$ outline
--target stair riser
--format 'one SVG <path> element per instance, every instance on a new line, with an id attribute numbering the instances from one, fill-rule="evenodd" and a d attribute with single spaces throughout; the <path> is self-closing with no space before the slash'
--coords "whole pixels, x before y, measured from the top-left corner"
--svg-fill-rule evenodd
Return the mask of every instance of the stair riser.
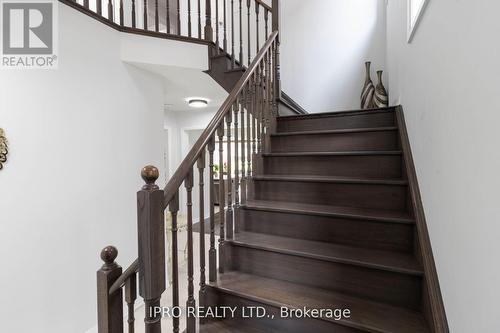
<path id="1" fill-rule="evenodd" d="M 307 118 L 292 118 L 288 119 L 284 118 L 279 119 L 278 124 L 278 131 L 281 132 L 306 131 L 311 130 L 329 130 L 334 129 L 357 128 L 386 127 L 395 125 L 394 112 L 374 112 L 357 115 L 335 116 L 329 117 Z"/>
<path id="2" fill-rule="evenodd" d="M 210 306 L 216 306 L 221 305 L 225 306 L 236 307 L 238 314 L 233 318 L 228 318 L 224 320 L 231 320 L 240 327 L 249 327 L 259 329 L 269 333 L 303 333 L 307 332 L 324 333 L 362 333 L 364 331 L 336 324 L 336 323 L 323 320 L 307 318 L 308 319 L 291 319 L 281 318 L 280 307 L 267 304 L 250 299 L 233 295 L 209 286 L 207 289 L 207 304 Z M 266 318 L 242 318 L 241 313 L 241 309 L 251 307 L 264 307 L 266 310 L 266 314 L 270 316 L 274 315 L 274 319 Z M 336 304 L 332 304 L 332 308 L 335 309 Z"/>
<path id="3" fill-rule="evenodd" d="M 230 69 L 231 64 L 231 60 L 229 58 L 225 57 L 213 57 L 215 58 L 211 58 L 211 68 L 212 70 L 216 70 L 222 72 L 224 72 Z"/>
<path id="4" fill-rule="evenodd" d="M 264 157 L 264 174 L 283 175 L 291 174 L 302 175 L 337 176 L 354 177 L 379 178 L 401 178 L 401 155 L 380 155 L 348 156 L 344 155 L 342 156 L 308 156 L 286 157 L 268 156 Z"/>
<path id="5" fill-rule="evenodd" d="M 421 277 L 412 275 L 366 267 L 280 253 L 246 247 L 231 243 L 229 253 L 232 265 L 231 269 L 275 279 L 279 279 L 287 281 L 344 293 L 348 293 L 355 296 L 365 297 L 399 306 L 415 309 L 419 307 L 421 291 Z"/>
<path id="6" fill-rule="evenodd" d="M 366 221 L 336 217 L 313 215 L 246 209 L 240 209 L 241 230 L 259 233 L 316 241 L 330 242 L 338 244 L 375 249 L 405 252 L 411 252 L 413 248 L 414 225 L 409 224 Z"/>
<path id="7" fill-rule="evenodd" d="M 272 152 L 332 152 L 337 151 L 390 150 L 397 150 L 397 130 L 388 130 L 386 131 L 360 132 L 334 133 L 299 135 L 273 136 L 271 140 L 271 148 Z"/>
<path id="8" fill-rule="evenodd" d="M 373 184 L 310 182 L 278 181 L 270 180 L 254 180 L 254 198 L 257 200 L 269 200 L 312 204 L 342 206 L 365 208 L 405 210 L 406 198 L 407 187 L 399 185 Z"/>

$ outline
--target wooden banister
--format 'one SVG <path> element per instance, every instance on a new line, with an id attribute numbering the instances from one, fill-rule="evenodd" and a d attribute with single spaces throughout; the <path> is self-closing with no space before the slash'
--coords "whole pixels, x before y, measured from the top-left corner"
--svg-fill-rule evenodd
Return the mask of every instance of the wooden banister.
<path id="1" fill-rule="evenodd" d="M 101 258 L 104 262 L 103 266 L 97 272 L 97 293 L 98 329 L 99 333 L 123 333 L 123 308 L 122 291 L 120 288 L 117 292 L 110 294 L 109 292 L 111 285 L 118 279 L 122 272 L 122 268 L 115 262 L 118 252 L 116 248 L 112 246 L 108 246 L 101 251 Z"/>
<path id="2" fill-rule="evenodd" d="M 278 31 L 279 25 L 279 16 L 276 12 L 279 8 L 279 2 L 273 0 L 273 7 L 260 0 L 214 0 L 204 0 L 205 12 L 201 14 L 202 0 L 184 0 L 187 10 L 180 12 L 181 0 L 165 0 L 167 4 L 163 5 L 163 1 L 131 0 L 129 5 L 121 0 L 115 2 L 110 0 L 104 4 L 107 8 L 107 15 L 103 11 L 103 0 L 82 0 L 81 4 L 73 0 L 58 0 L 61 2 L 121 32 L 178 40 L 211 46 L 216 49 L 216 54 L 220 53 L 221 46 L 224 52 L 229 52 L 232 59 L 232 68 L 243 66 L 244 58 L 248 58 L 247 64 L 250 65 L 253 52 L 260 49 L 261 37 L 250 36 L 261 31 L 266 31 L 264 38 L 267 38 L 268 24 L 268 16 L 272 13 L 272 31 Z M 259 39 L 258 45 L 251 50 L 250 46 L 255 38 Z M 160 21 L 160 8 L 166 11 L 165 15 L 161 15 L 165 22 Z M 250 21 L 258 25 L 250 32 Z M 185 31 L 181 31 L 181 21 L 186 22 Z M 248 28 L 248 34 L 243 34 L 243 26 Z M 215 5 L 215 23 L 212 17 Z M 195 26 L 198 33 L 194 33 L 192 26 Z M 204 26 L 201 17 L 205 18 Z M 89 1 L 95 1 L 94 6 Z M 220 19 L 222 26 L 218 26 Z M 138 9 L 143 14 L 137 13 Z M 169 13 L 172 8 L 173 14 Z M 118 13 L 114 15 L 116 9 Z"/>
<path id="3" fill-rule="evenodd" d="M 147 333 L 161 333 L 161 317 L 149 310 L 160 305 L 160 298 L 166 287 L 165 272 L 165 231 L 164 222 L 163 191 L 155 183 L 159 176 L 159 170 L 153 166 L 146 166 L 141 173 L 142 178 L 146 183 L 137 194 L 138 224 L 138 255 L 139 273 L 139 294 L 144 298 L 146 313 L 145 324 Z"/>
<path id="4" fill-rule="evenodd" d="M 240 79 L 233 90 L 221 106 L 206 128 L 191 149 L 167 184 L 164 189 L 164 208 L 166 207 L 184 180 L 191 167 L 196 162 L 198 157 L 207 145 L 211 137 L 215 132 L 223 119 L 230 110 L 237 97 L 243 90 L 246 84 L 257 69 L 265 54 L 270 49 L 278 35 L 278 31 L 274 31 L 270 36 L 250 65 L 246 72 Z"/>
<path id="5" fill-rule="evenodd" d="M 101 255 L 105 263 L 97 274 L 98 287 L 99 333 L 123 333 L 123 295 L 126 302 L 128 313 L 128 331 L 133 333 L 135 324 L 134 307 L 137 296 L 136 278 L 139 286 L 139 294 L 144 300 L 146 311 L 144 321 L 145 333 L 161 333 L 161 316 L 150 309 L 160 306 L 160 298 L 166 289 L 165 228 L 164 213 L 168 206 L 172 219 L 171 259 L 172 306 L 179 307 L 179 265 L 177 231 L 177 215 L 179 211 L 179 195 L 183 182 L 187 196 L 187 241 L 188 295 L 186 307 L 193 307 L 197 304 L 205 306 L 206 280 L 206 255 L 208 251 L 208 282 L 217 282 L 217 274 L 221 274 L 231 267 L 226 267 L 227 243 L 240 228 L 240 204 L 252 198 L 252 176 L 261 169 L 262 161 L 261 155 L 268 151 L 269 137 L 274 131 L 277 114 L 275 109 L 279 74 L 279 52 L 278 31 L 273 31 L 258 52 L 208 125 L 163 189 L 155 183 L 159 176 L 159 170 L 153 166 L 147 166 L 140 171 L 145 184 L 137 193 L 138 231 L 138 258 L 122 274 L 122 268 L 115 263 L 117 251 L 114 247 L 107 247 Z M 193 231 L 193 204 L 199 204 L 200 242 L 199 252 L 200 268 L 199 282 L 200 288 L 198 296 L 194 292 L 195 280 L 194 267 L 195 253 Z M 219 168 L 218 217 L 220 225 L 219 248 L 215 247 L 216 190 L 213 166 L 216 147 L 220 164 L 227 163 L 226 177 L 223 168 Z M 207 252 L 205 242 L 205 192 L 208 188 L 209 196 L 210 244 Z M 197 331 L 196 319 L 188 316 L 186 332 L 193 333 Z M 210 171 L 209 185 L 205 187 L 204 170 L 207 165 L 207 154 Z M 173 318 L 173 333 L 180 332 L 179 318 Z M 198 184 L 194 184 L 192 168 L 198 168 Z M 193 197 L 192 191 L 195 186 L 199 188 L 199 197 Z M 217 251 L 219 256 L 219 269 L 217 269 Z"/>

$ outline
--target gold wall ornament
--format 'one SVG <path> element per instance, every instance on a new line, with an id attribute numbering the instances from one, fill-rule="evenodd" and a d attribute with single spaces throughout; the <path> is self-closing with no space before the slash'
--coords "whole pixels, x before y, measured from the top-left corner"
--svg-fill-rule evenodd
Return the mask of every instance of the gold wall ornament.
<path id="1" fill-rule="evenodd" d="M 8 148 L 8 142 L 5 135 L 5 131 L 1 128 L 0 129 L 0 170 L 3 169 L 3 162 L 4 164 L 7 160 Z"/>

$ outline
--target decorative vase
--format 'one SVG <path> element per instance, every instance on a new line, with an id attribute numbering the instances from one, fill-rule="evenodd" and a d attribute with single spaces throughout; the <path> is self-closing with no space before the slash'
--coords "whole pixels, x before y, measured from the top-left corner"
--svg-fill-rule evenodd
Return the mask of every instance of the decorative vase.
<path id="1" fill-rule="evenodd" d="M 8 142 L 5 136 L 5 133 L 3 129 L 1 127 L 0 130 L 0 170 L 4 169 L 3 168 L 3 162 L 4 164 L 7 160 L 8 148 Z"/>
<path id="2" fill-rule="evenodd" d="M 382 82 L 382 75 L 383 71 L 381 70 L 377 72 L 378 79 L 378 83 L 376 86 L 374 100 L 375 106 L 380 108 L 384 107 L 388 107 L 388 94 Z"/>
<path id="3" fill-rule="evenodd" d="M 374 106 L 373 99 L 375 92 L 375 87 L 370 77 L 370 72 L 371 62 L 367 62 L 365 63 L 366 73 L 366 77 L 361 96 L 361 109 L 366 109 L 373 108 Z"/>

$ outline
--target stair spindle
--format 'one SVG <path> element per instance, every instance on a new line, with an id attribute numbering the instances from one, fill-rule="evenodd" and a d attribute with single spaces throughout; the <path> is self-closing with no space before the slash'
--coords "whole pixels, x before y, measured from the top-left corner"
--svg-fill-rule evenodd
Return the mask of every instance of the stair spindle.
<path id="1" fill-rule="evenodd" d="M 123 26 L 124 26 L 124 13 L 123 0 L 120 0 L 119 15 L 120 25 Z"/>
<path id="2" fill-rule="evenodd" d="M 268 9 L 264 9 L 265 28 L 265 37 L 267 40 L 269 36 L 268 27 L 268 23 L 269 13 Z"/>
<path id="3" fill-rule="evenodd" d="M 239 180 L 240 182 L 239 167 L 239 107 L 241 99 L 240 96 L 236 98 L 235 103 L 233 107 L 234 115 L 234 161 L 235 165 L 234 166 L 235 170 L 234 189 L 235 187 L 234 194 L 234 219 L 236 220 L 237 215 L 240 204 L 240 199 L 239 197 L 240 193 Z"/>
<path id="4" fill-rule="evenodd" d="M 148 21 L 147 4 L 147 0 L 144 0 L 143 3 L 143 14 L 144 20 L 143 24 L 144 30 L 147 30 L 148 28 Z"/>
<path id="5" fill-rule="evenodd" d="M 178 191 L 170 202 L 168 208 L 171 215 L 171 233 L 172 255 L 172 274 L 171 278 L 172 288 L 172 304 L 173 308 L 179 307 L 179 274 L 178 270 L 179 266 L 178 257 L 178 237 L 177 239 L 178 228 L 177 217 L 179 209 L 179 193 Z M 173 333 L 179 333 L 179 329 L 180 323 L 178 317 L 173 317 Z"/>
<path id="6" fill-rule="evenodd" d="M 96 13 L 100 16 L 102 16 L 102 0 L 96 0 Z"/>
<path id="7" fill-rule="evenodd" d="M 215 22 L 216 28 L 216 51 L 217 55 L 220 54 L 220 38 L 219 33 L 220 35 L 219 28 L 219 0 L 215 0 L 216 18 L 216 24 Z"/>
<path id="8" fill-rule="evenodd" d="M 262 143 L 262 103 L 261 98 L 262 100 L 261 79 L 260 73 L 261 69 L 261 65 L 259 62 L 259 64 L 256 71 L 256 104 L 257 132 L 257 153 L 260 155 L 262 152 L 261 141 Z"/>
<path id="9" fill-rule="evenodd" d="M 112 0 L 108 0 L 108 19 L 113 22 L 114 21 L 113 14 L 113 5 Z"/>
<path id="10" fill-rule="evenodd" d="M 226 132 L 227 144 L 227 167 L 228 181 L 227 198 L 228 198 L 226 218 L 226 238 L 229 240 L 233 239 L 233 208 L 232 206 L 233 202 L 232 195 L 233 191 L 232 174 L 232 153 L 231 144 L 232 118 L 232 112 L 229 111 L 226 117 L 227 133 Z"/>
<path id="11" fill-rule="evenodd" d="M 127 322 L 128 324 L 128 333 L 134 333 L 135 329 L 135 311 L 134 307 L 137 296 L 137 279 L 135 271 L 127 280 L 125 283 L 125 300 L 127 304 L 128 316 Z"/>
<path id="12" fill-rule="evenodd" d="M 200 247 L 199 251 L 200 257 L 200 275 L 199 306 L 203 308 L 205 306 L 206 288 L 205 260 L 205 223 L 204 200 L 204 182 L 205 160 L 205 151 L 203 151 L 199 157 L 197 163 L 198 172 L 199 180 L 199 219 L 200 231 L 199 229 L 200 237 Z M 200 321 L 203 322 L 203 318 L 200 318 Z"/>
<path id="13" fill-rule="evenodd" d="M 177 0 L 177 35 L 181 36 L 181 27 L 180 10 L 180 0 Z"/>
<path id="14" fill-rule="evenodd" d="M 217 263 L 216 260 L 215 237 L 215 219 L 214 198 L 215 194 L 214 177 L 214 158 L 215 142 L 215 138 L 216 137 L 212 136 L 208 144 L 209 158 L 209 172 L 210 176 L 209 181 L 210 181 L 209 186 L 210 195 L 209 193 L 210 203 L 210 237 L 209 260 L 209 282 L 215 282 L 217 278 L 217 274 L 216 267 Z"/>
<path id="15" fill-rule="evenodd" d="M 195 309 L 196 303 L 194 296 L 194 261 L 193 257 L 194 253 L 193 246 L 193 226 L 192 203 L 193 174 L 193 173 L 192 166 L 184 182 L 187 194 L 187 240 L 188 262 L 187 266 L 188 270 L 188 298 L 186 302 L 186 309 Z M 196 329 L 196 317 L 187 315 L 186 321 L 187 319 L 187 324 L 186 333 L 195 333 Z"/>
<path id="16" fill-rule="evenodd" d="M 257 152 L 257 99 L 257 77 L 255 73 L 252 76 L 252 101 L 251 105 L 252 115 L 252 150 L 254 156 Z"/>
<path id="17" fill-rule="evenodd" d="M 255 2 L 255 6 L 256 22 L 256 53 L 257 55 L 260 49 L 259 30 L 259 22 L 260 10 L 260 6 L 258 2 Z"/>
<path id="18" fill-rule="evenodd" d="M 249 81 L 246 88 L 247 94 L 246 105 L 247 113 L 246 111 L 247 121 L 247 150 L 247 190 L 249 193 L 249 184 L 251 175 L 252 151 L 252 135 L 251 137 L 253 124 L 251 110 L 252 94 L 251 85 Z"/>
<path id="19" fill-rule="evenodd" d="M 275 102 L 276 115 L 279 111 L 277 110 L 281 96 L 281 92 L 280 61 L 280 43 L 279 39 L 277 39 L 274 44 L 275 51 L 274 54 L 274 87 L 273 87 L 275 94 L 274 98 Z"/>
<path id="20" fill-rule="evenodd" d="M 158 0 L 155 0 L 155 31 L 158 32 L 159 32 L 159 19 L 158 4 Z"/>
<path id="21" fill-rule="evenodd" d="M 169 34 L 170 34 L 171 29 L 170 28 L 170 0 L 166 0 L 166 33 Z"/>
<path id="22" fill-rule="evenodd" d="M 209 41 L 213 41 L 213 37 L 212 18 L 212 9 L 211 0 L 206 0 L 205 7 L 205 29 L 204 27 L 205 40 Z"/>
<path id="23" fill-rule="evenodd" d="M 227 52 L 227 14 L 226 1 L 228 0 L 223 0 L 223 22 L 224 20 L 223 27 L 224 32 L 223 41 L 223 50 L 226 54 Z"/>
<path id="24" fill-rule="evenodd" d="M 242 5 L 242 0 L 239 0 L 239 59 L 240 67 L 243 67 L 243 32 Z"/>
<path id="25" fill-rule="evenodd" d="M 198 6 L 198 38 L 201 39 L 202 39 L 202 33 L 201 16 L 201 0 L 198 0 L 197 4 Z"/>
<path id="26" fill-rule="evenodd" d="M 219 273 L 224 273 L 224 258 L 225 250 L 224 252 L 225 240 L 225 190 L 224 169 L 223 165 L 224 165 L 224 120 L 222 120 L 217 130 L 218 139 L 219 143 L 219 214 L 218 212 L 219 218 L 220 229 L 219 242 Z"/>
<path id="27" fill-rule="evenodd" d="M 247 44 L 247 65 L 250 66 L 251 60 L 251 20 L 250 16 L 251 10 L 251 0 L 247 0 L 247 39 L 248 37 Z"/>
<path id="28" fill-rule="evenodd" d="M 266 131 L 266 121 L 265 98 L 266 98 L 264 85 L 265 85 L 264 75 L 265 61 L 265 56 L 263 59 L 263 63 L 261 62 L 259 66 L 260 84 L 259 89 L 260 87 L 260 114 L 261 134 L 261 138 L 259 154 L 264 152 L 264 146 Z"/>
<path id="29" fill-rule="evenodd" d="M 132 0 L 132 10 L 131 14 L 132 18 L 131 19 L 132 23 L 132 27 L 135 28 L 136 28 L 136 5 L 135 0 Z"/>
<path id="30" fill-rule="evenodd" d="M 188 36 L 191 37 L 192 37 L 192 29 L 191 12 L 191 0 L 188 0 Z"/>
<path id="31" fill-rule="evenodd" d="M 234 19 L 235 21 L 234 14 L 234 0 L 231 0 L 231 69 L 234 69 L 235 67 L 235 24 Z"/>
<path id="32" fill-rule="evenodd" d="M 88 9 L 89 7 L 89 0 L 84 0 L 83 2 L 84 8 Z"/>
<path id="33" fill-rule="evenodd" d="M 241 128 L 241 203 L 244 204 L 246 203 L 246 173 L 245 169 L 246 165 L 246 152 L 245 148 L 248 137 L 245 137 L 246 130 L 245 127 L 245 118 L 247 111 L 245 110 L 246 106 L 247 92 L 244 88 L 241 101 L 240 102 L 241 110 L 240 114 L 241 118 L 240 126 Z M 238 229 L 240 227 L 237 225 Z M 239 231 L 239 229 L 236 230 Z"/>

